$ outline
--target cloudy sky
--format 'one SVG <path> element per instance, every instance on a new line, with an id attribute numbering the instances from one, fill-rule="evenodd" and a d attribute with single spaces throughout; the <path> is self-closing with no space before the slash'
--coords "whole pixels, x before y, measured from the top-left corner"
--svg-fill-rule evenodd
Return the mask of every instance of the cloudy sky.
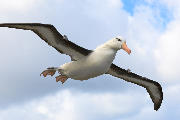
<path id="1" fill-rule="evenodd" d="M 4 28 L 0 28 L 0 76 L 0 120 L 19 120 L 23 119 L 30 120 L 99 120 L 152 120 L 167 120 L 171 119 L 176 120 L 180 117 L 180 107 L 179 103 L 180 99 L 180 63 L 179 65 L 180 57 L 180 33 L 180 0 L 86 0 L 4 0 L 0 0 L 0 23 L 17 22 L 21 22 L 26 23 L 31 22 L 53 24 L 61 34 L 66 34 L 70 40 L 77 44 L 85 47 L 89 49 L 94 49 L 97 45 L 101 44 L 115 36 L 121 35 L 127 39 L 127 44 L 132 51 L 130 56 L 123 51 L 119 51 L 113 63 L 126 69 L 131 69 L 131 71 L 159 82 L 163 86 L 164 98 L 161 107 L 158 111 L 153 111 L 153 104 L 148 94 L 145 89 L 117 78 L 107 75 L 100 76 L 83 82 L 70 79 L 64 84 L 56 83 L 54 77 L 43 78 L 38 75 L 48 67 L 57 66 L 70 61 L 69 56 L 59 54 L 56 50 L 49 46 L 31 31 L 27 31 Z"/>

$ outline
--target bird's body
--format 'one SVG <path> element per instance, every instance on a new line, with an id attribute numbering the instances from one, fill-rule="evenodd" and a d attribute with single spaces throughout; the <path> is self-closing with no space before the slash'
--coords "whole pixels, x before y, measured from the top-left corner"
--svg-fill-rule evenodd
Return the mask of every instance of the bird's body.
<path id="1" fill-rule="evenodd" d="M 88 56 L 84 57 L 83 58 L 76 61 L 74 61 L 67 63 L 63 64 L 59 69 L 61 74 L 65 75 L 70 78 L 77 80 L 88 80 L 90 78 L 96 77 L 105 73 L 108 71 L 115 57 L 117 51 L 109 48 L 105 48 L 101 47 L 96 49 L 90 54 Z"/>

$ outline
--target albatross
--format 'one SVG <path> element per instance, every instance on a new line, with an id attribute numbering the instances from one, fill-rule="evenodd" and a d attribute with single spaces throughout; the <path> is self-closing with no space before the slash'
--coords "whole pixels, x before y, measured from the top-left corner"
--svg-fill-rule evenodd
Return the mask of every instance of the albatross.
<path id="1" fill-rule="evenodd" d="M 90 78 L 96 77 L 104 74 L 108 74 L 122 79 L 128 82 L 130 82 L 145 88 L 149 94 L 154 104 L 154 110 L 157 110 L 156 111 L 160 108 L 163 98 L 163 94 L 161 85 L 157 82 L 141 76 L 131 72 L 130 70 L 126 70 L 119 67 L 112 63 L 115 58 L 116 54 L 118 50 L 122 49 L 128 53 L 130 55 L 131 51 L 127 46 L 126 41 L 123 37 L 119 36 L 115 37 L 94 49 L 95 50 L 89 50 L 80 46 L 79 46 L 72 42 L 68 40 L 67 36 L 64 35 L 64 36 L 60 34 L 54 26 L 50 24 L 32 23 L 1 23 L 0 27 L 4 27 L 20 29 L 33 31 L 36 34 L 43 40 L 62 54 L 65 54 L 70 56 L 71 58 L 71 62 L 66 63 L 62 65 L 59 67 L 50 67 L 43 71 L 40 75 L 43 75 L 45 78 L 48 74 L 49 75 L 53 76 L 55 74 L 56 70 L 60 75 L 56 77 L 56 82 L 60 81 L 63 83 L 69 78 L 76 80 L 87 80 Z"/>

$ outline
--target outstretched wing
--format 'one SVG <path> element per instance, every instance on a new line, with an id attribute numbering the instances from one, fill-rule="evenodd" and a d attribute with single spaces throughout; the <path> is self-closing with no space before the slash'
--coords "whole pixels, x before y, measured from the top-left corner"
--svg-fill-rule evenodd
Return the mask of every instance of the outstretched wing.
<path id="1" fill-rule="evenodd" d="M 58 51 L 63 54 L 66 54 L 70 56 L 72 60 L 77 60 L 91 53 L 91 50 L 88 50 L 75 44 L 72 42 L 64 38 L 57 30 L 54 26 L 49 24 L 33 23 L 3 23 L 5 24 L 0 24 L 0 27 L 16 28 L 17 29 L 30 30 L 37 34 L 37 35 L 51 46 L 55 48 Z"/>
<path id="2" fill-rule="evenodd" d="M 138 75 L 127 71 L 113 64 L 112 64 L 108 72 L 106 73 L 116 77 L 120 78 L 128 82 L 130 82 L 136 84 L 145 88 L 146 88 L 146 89 L 150 96 L 154 104 L 154 110 L 158 110 L 160 108 L 163 98 L 163 94 L 161 85 L 157 82 L 154 81 Z"/>

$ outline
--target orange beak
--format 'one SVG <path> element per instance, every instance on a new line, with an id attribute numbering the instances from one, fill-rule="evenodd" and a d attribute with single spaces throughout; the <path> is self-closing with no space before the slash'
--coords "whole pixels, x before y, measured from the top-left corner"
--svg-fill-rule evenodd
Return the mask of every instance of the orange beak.
<path id="1" fill-rule="evenodd" d="M 127 46 L 125 41 L 122 45 L 122 49 L 125 51 L 129 54 L 131 53 L 131 51 Z"/>

